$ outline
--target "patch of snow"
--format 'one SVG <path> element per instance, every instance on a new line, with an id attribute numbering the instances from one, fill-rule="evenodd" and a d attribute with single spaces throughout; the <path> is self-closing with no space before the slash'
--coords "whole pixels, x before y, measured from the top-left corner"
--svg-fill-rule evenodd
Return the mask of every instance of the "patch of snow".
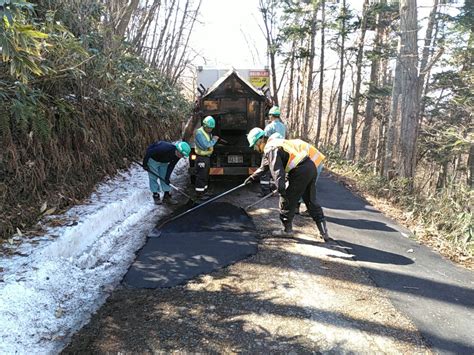
<path id="1" fill-rule="evenodd" d="M 66 345 L 72 334 L 86 324 L 92 314 L 103 304 L 110 293 L 120 282 L 135 257 L 135 252 L 143 246 L 147 235 L 151 232 L 159 218 L 170 212 L 165 206 L 155 207 L 148 186 L 148 175 L 141 168 L 135 167 L 101 184 L 91 196 L 88 204 L 73 207 L 61 217 L 78 221 L 75 225 L 51 228 L 42 236 L 23 243 L 17 250 L 20 255 L 0 258 L 3 282 L 0 278 L 0 353 L 57 353 Z M 182 185 L 186 182 L 187 161 L 181 159 L 173 173 L 172 180 L 175 185 Z"/>

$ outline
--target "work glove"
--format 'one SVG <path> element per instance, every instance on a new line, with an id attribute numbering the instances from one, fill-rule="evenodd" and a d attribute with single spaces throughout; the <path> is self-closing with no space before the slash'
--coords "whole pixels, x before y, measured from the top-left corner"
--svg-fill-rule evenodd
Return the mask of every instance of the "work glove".
<path id="1" fill-rule="evenodd" d="M 252 175 L 250 176 L 249 177 L 245 179 L 244 183 L 245 185 L 253 183 L 255 180 Z"/>

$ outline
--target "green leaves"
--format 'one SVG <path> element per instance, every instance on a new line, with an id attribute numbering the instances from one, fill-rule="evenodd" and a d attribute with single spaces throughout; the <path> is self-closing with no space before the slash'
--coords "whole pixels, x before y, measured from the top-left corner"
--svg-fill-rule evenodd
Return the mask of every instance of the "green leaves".
<path id="1" fill-rule="evenodd" d="M 4 3 L 0 15 L 0 42 L 2 49 L 2 60 L 10 64 L 10 75 L 24 82 L 29 80 L 30 74 L 37 75 L 41 75 L 43 71 L 39 64 L 42 60 L 43 40 L 49 37 L 47 34 L 40 31 L 31 24 L 28 15 L 34 6 L 26 1 L 12 0 Z"/>

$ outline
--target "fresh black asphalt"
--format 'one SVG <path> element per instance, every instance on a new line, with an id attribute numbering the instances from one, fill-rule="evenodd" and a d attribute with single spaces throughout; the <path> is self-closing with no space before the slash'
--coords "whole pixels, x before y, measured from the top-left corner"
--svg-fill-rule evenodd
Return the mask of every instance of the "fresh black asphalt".
<path id="1" fill-rule="evenodd" d="M 127 287 L 142 288 L 158 288 L 171 287 L 182 284 L 198 275 L 208 273 L 236 262 L 256 253 L 257 249 L 257 231 L 251 218 L 240 208 L 228 203 L 215 202 L 180 218 L 159 226 L 148 237 L 145 245 L 139 252 L 136 259 L 125 276 L 123 282 Z"/>
<path id="2" fill-rule="evenodd" d="M 386 291 L 395 307 L 411 319 L 426 341 L 436 353 L 465 354 L 474 354 L 474 273 L 458 266 L 422 245 L 414 241 L 410 232 L 385 216 L 363 200 L 355 196 L 343 186 L 323 176 L 318 182 L 318 199 L 323 207 L 328 220 L 328 227 L 331 237 L 336 241 L 338 246 L 353 256 L 370 276 L 377 286 Z"/>

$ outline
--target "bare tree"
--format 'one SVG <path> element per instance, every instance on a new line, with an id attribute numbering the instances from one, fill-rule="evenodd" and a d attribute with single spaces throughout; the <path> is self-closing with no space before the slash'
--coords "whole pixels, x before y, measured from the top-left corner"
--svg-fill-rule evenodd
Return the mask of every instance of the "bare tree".
<path id="1" fill-rule="evenodd" d="M 401 90 L 401 65 L 399 56 L 397 56 L 395 70 L 392 87 L 390 111 L 387 122 L 385 154 L 384 157 L 383 170 L 386 177 L 389 178 L 393 177 L 394 170 L 393 172 L 394 147 L 396 139 L 396 128 L 398 124 L 399 112 L 399 106 Z M 399 45 L 400 48 L 400 42 Z"/>
<path id="2" fill-rule="evenodd" d="M 418 67 L 417 26 L 417 5 L 416 0 L 400 0 L 399 4 L 400 14 L 400 29 L 401 33 L 400 40 L 401 45 L 400 50 L 401 78 L 401 120 L 399 166 L 399 171 L 401 176 L 407 178 L 413 178 L 416 164 L 416 144 L 418 133 L 418 87 L 419 83 L 417 65 Z"/>
<path id="3" fill-rule="evenodd" d="M 289 86 L 287 98 L 287 103 L 285 109 L 286 114 L 287 118 L 292 117 L 291 112 L 292 114 L 293 104 L 293 100 L 294 94 L 293 96 L 294 84 L 294 77 L 295 56 L 296 40 L 293 39 L 291 48 L 290 57 L 290 67 L 289 82 Z M 294 122 L 294 120 L 291 121 Z"/>
<path id="4" fill-rule="evenodd" d="M 342 116 L 342 103 L 344 80 L 345 73 L 344 62 L 345 49 L 346 27 L 346 19 L 347 13 L 346 0 L 342 0 L 341 15 L 340 13 L 341 29 L 340 34 L 341 38 L 340 57 L 340 72 L 339 76 L 338 97 L 336 108 L 336 114 L 335 119 L 337 128 L 336 139 L 336 145 L 339 149 L 340 145 L 340 140 L 342 136 L 343 132 L 343 122 L 344 120 Z M 330 139 L 331 134 L 328 138 Z"/>
<path id="5" fill-rule="evenodd" d="M 362 71 L 362 65 L 367 21 L 368 1 L 370 0 L 364 0 L 361 23 L 361 32 L 359 40 L 356 61 L 356 82 L 354 91 L 353 108 L 353 113 L 351 127 L 351 137 L 350 144 L 349 159 L 354 160 L 356 152 L 356 135 L 358 122 L 359 108 L 360 94 L 360 90 L 362 79 L 361 73 Z"/>
<path id="6" fill-rule="evenodd" d="M 433 49 L 436 41 L 436 35 L 437 34 L 433 35 L 433 30 L 436 24 L 437 28 L 437 16 L 438 10 L 439 0 L 433 0 L 433 6 L 430 13 L 426 30 L 420 65 L 419 92 L 420 107 L 419 114 L 420 120 L 423 116 L 425 107 L 421 102 L 423 94 L 428 91 L 428 86 L 430 69 L 434 62 L 429 63 L 430 55 L 434 54 L 433 53 Z"/>
<path id="7" fill-rule="evenodd" d="M 324 94 L 323 96 L 324 80 L 324 71 L 325 49 L 325 0 L 322 0 L 321 3 L 321 39 L 320 62 L 320 73 L 319 92 L 318 113 L 318 117 L 316 134 L 315 141 L 315 146 L 319 146 L 320 135 L 322 122 L 323 104 L 323 100 Z"/>
<path id="8" fill-rule="evenodd" d="M 380 54 L 381 50 L 381 42 L 384 29 L 381 19 L 382 15 L 379 10 L 376 15 L 376 33 L 374 41 L 371 66 L 369 87 L 366 104 L 364 124 L 362 130 L 359 157 L 360 160 L 365 160 L 368 152 L 369 143 L 371 135 L 370 136 L 374 115 L 374 111 L 376 98 L 374 93 L 379 83 Z"/>
<path id="9" fill-rule="evenodd" d="M 305 105 L 304 114 L 304 122 L 302 134 L 305 139 L 308 135 L 308 129 L 310 125 L 309 120 L 311 109 L 313 86 L 314 79 L 313 76 L 314 61 L 315 53 L 315 39 L 317 30 L 316 26 L 317 20 L 317 15 L 319 7 L 316 5 L 312 5 L 314 6 L 310 22 L 309 55 L 307 58 L 307 62 L 306 91 Z"/>
<path id="10" fill-rule="evenodd" d="M 264 34 L 266 40 L 267 46 L 267 53 L 270 61 L 271 75 L 271 80 L 273 99 L 275 105 L 279 105 L 278 95 L 276 67 L 276 55 L 278 47 L 277 36 L 274 32 L 277 19 L 276 11 L 277 1 L 275 0 L 259 0 L 259 9 L 262 15 L 264 25 L 265 29 Z"/>

